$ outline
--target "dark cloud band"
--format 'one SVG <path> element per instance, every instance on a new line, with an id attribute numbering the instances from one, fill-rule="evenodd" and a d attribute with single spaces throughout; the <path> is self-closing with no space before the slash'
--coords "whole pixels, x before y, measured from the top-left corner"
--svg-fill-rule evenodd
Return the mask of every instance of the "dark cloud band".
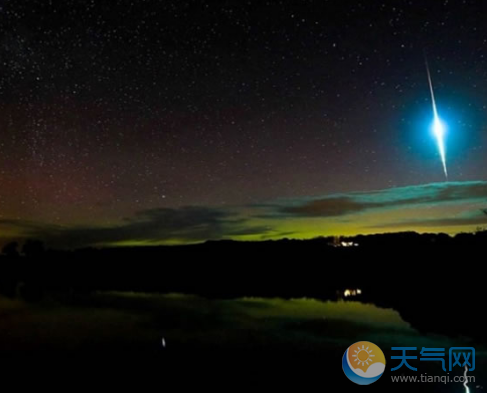
<path id="1" fill-rule="evenodd" d="M 307 198 L 288 201 L 268 206 L 267 217 L 281 218 L 298 217 L 338 217 L 367 212 L 371 210 L 403 208 L 431 205 L 453 204 L 480 201 L 487 201 L 487 182 L 464 182 L 438 183 L 389 189 L 377 191 L 334 195 L 311 199 Z"/>

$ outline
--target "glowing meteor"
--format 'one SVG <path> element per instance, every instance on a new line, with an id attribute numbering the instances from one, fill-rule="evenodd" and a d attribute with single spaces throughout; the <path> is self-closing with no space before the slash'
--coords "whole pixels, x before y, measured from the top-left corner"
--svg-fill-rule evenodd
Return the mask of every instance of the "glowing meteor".
<path id="1" fill-rule="evenodd" d="M 448 180 L 448 173 L 446 163 L 446 159 L 445 140 L 446 129 L 444 124 L 440 118 L 438 114 L 434 92 L 433 87 L 432 80 L 428 64 L 426 61 L 426 66 L 431 96 L 434 117 L 433 122 L 433 132 L 437 141 L 439 151 L 442 162 L 444 173 L 447 180 Z"/>

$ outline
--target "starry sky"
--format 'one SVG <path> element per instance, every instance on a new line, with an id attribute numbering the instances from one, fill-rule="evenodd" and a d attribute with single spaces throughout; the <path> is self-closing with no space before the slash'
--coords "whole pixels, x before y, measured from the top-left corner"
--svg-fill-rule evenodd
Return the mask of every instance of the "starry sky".
<path id="1" fill-rule="evenodd" d="M 288 1 L 226 0 L 222 1 L 82 0 L 0 0 L 0 243 L 35 236 L 56 247 L 184 243 L 226 238 L 255 240 L 411 230 L 454 233 L 473 230 L 486 222 L 479 209 L 487 205 L 487 30 L 484 18 L 486 5 L 476 0 L 316 1 Z M 448 127 L 446 146 L 449 183 L 445 181 L 436 144 L 431 132 L 432 111 L 425 66 L 425 53 L 430 65 L 439 112 Z"/>

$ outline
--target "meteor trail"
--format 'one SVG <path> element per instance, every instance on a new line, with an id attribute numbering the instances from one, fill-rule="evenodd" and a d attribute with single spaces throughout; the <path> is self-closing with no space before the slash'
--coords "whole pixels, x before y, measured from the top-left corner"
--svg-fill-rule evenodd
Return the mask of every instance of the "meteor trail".
<path id="1" fill-rule="evenodd" d="M 448 181 L 448 173 L 446 165 L 446 155 L 444 138 L 445 136 L 445 126 L 438 114 L 434 92 L 433 87 L 429 66 L 426 59 L 426 67 L 431 96 L 433 111 L 434 118 L 433 123 L 433 131 L 436 138 L 441 159 L 445 176 Z"/>

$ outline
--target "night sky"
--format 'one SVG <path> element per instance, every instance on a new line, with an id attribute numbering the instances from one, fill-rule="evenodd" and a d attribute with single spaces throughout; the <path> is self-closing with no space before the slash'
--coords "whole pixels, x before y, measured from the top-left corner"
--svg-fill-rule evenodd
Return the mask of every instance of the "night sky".
<path id="1" fill-rule="evenodd" d="M 471 231 L 486 222 L 479 209 L 487 206 L 487 44 L 486 5 L 481 1 L 324 1 L 145 1 L 1 0 L 0 5 L 0 242 L 36 236 L 54 247 L 202 242 L 208 239 L 270 239 L 410 230 L 453 233 Z M 448 126 L 446 146 L 449 183 L 445 181 L 437 147 L 430 129 L 432 111 L 425 66 L 425 52 L 430 65 L 440 115 Z"/>

